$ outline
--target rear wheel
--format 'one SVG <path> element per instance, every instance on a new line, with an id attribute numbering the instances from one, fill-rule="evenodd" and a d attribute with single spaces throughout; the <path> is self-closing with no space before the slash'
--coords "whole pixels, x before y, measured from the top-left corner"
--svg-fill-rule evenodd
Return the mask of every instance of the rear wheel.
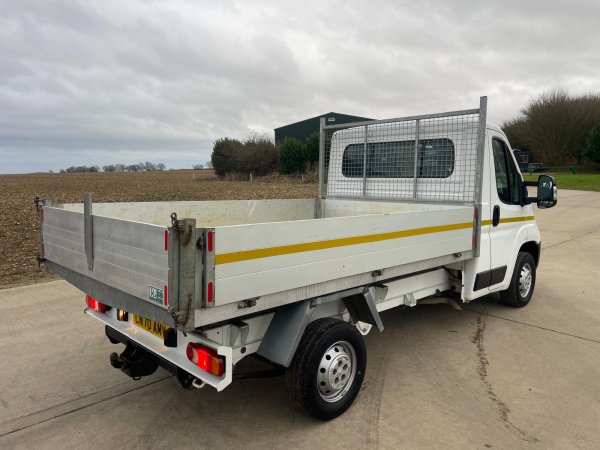
<path id="1" fill-rule="evenodd" d="M 330 420 L 340 415 L 349 408 L 360 390 L 364 377 L 366 366 L 366 348 L 362 337 L 354 326 L 339 320 L 327 318 L 315 321 L 307 328 L 292 362 L 286 373 L 286 381 L 291 401 L 298 407 L 321 420 Z"/>
<path id="2" fill-rule="evenodd" d="M 518 307 L 526 306 L 529 302 L 533 294 L 536 278 L 536 265 L 533 256 L 529 253 L 523 252 L 519 252 L 509 287 L 507 290 L 500 292 L 501 302 L 509 306 Z"/>

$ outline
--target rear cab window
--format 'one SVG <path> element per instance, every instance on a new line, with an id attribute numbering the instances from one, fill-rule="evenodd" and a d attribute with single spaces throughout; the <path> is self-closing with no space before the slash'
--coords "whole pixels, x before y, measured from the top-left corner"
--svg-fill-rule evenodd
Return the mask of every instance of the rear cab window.
<path id="1" fill-rule="evenodd" d="M 365 145 L 360 143 L 348 145 L 344 151 L 342 162 L 342 175 L 347 178 L 361 178 L 365 175 L 369 178 L 413 178 L 415 174 L 415 140 L 409 141 L 372 142 L 367 144 L 366 167 L 366 174 L 363 173 Z M 455 159 L 455 150 L 454 143 L 448 138 L 440 139 L 425 139 L 419 140 L 419 145 L 417 171 L 417 178 L 449 178 L 454 171 Z"/>

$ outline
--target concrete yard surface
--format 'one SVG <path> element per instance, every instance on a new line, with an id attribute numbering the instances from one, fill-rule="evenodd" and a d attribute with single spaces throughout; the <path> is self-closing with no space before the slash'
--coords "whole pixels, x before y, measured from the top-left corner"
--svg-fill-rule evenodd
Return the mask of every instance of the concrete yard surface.
<path id="1" fill-rule="evenodd" d="M 444 304 L 384 312 L 385 332 L 372 331 L 366 338 L 368 350 L 367 375 L 361 392 L 350 410 L 331 422 L 320 422 L 294 409 L 288 401 L 283 377 L 237 380 L 221 394 L 209 387 L 186 392 L 172 376 L 161 369 L 151 376 L 135 382 L 110 366 L 108 354 L 123 347 L 109 344 L 101 324 L 83 314 L 83 294 L 62 280 L 0 291 L 0 448 L 212 448 L 556 448 L 600 448 L 600 299 L 600 192 L 560 191 L 559 205 L 552 209 L 535 211 L 542 231 L 543 249 L 534 298 L 526 308 L 514 309 L 501 305 L 494 295 L 467 305 L 459 312 Z"/>

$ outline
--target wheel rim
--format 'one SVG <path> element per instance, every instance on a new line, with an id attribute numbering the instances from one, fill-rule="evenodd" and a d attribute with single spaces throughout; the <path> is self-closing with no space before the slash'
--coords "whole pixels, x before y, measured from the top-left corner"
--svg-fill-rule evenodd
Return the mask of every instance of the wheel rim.
<path id="1" fill-rule="evenodd" d="M 529 263 L 525 263 L 521 269 L 520 273 L 519 282 L 519 292 L 522 299 L 527 297 L 531 289 L 533 278 L 533 273 L 531 265 Z"/>
<path id="2" fill-rule="evenodd" d="M 346 341 L 338 341 L 329 347 L 322 357 L 317 372 L 317 384 L 319 393 L 322 399 L 330 403 L 338 401 L 347 394 L 351 387 L 356 374 L 356 354 L 352 345 Z"/>

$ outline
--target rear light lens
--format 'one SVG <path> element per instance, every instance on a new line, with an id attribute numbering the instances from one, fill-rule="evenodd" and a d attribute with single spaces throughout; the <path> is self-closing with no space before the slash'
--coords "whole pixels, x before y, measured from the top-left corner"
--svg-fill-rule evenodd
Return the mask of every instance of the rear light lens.
<path id="1" fill-rule="evenodd" d="M 189 343 L 187 347 L 186 352 L 188 359 L 201 369 L 216 376 L 222 376 L 224 372 L 224 358 L 220 356 L 213 350 L 194 343 Z"/>
<path id="2" fill-rule="evenodd" d="M 110 307 L 99 302 L 99 301 L 92 297 L 88 295 L 86 295 L 86 302 L 87 306 L 96 311 L 101 313 L 105 313 Z"/>
<path id="3" fill-rule="evenodd" d="M 208 282 L 207 287 L 207 298 L 209 303 L 212 303 L 214 299 L 214 287 L 213 282 Z"/>
<path id="4" fill-rule="evenodd" d="M 209 231 L 207 234 L 207 248 L 208 252 L 213 252 L 213 231 Z"/>

